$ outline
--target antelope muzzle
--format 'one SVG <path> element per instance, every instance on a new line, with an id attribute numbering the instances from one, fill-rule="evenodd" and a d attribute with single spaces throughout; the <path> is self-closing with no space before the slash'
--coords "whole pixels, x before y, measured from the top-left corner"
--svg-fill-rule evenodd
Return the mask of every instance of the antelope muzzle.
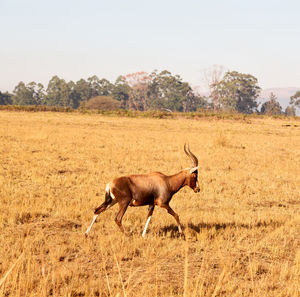
<path id="1" fill-rule="evenodd" d="M 195 193 L 196 193 L 200 192 L 200 188 L 197 186 L 193 189 Z"/>

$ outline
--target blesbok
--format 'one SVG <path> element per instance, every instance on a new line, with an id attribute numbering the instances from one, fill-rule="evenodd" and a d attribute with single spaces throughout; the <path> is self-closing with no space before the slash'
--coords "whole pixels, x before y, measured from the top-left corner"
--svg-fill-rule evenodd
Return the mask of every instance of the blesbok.
<path id="1" fill-rule="evenodd" d="M 115 221 L 123 233 L 124 229 L 122 225 L 122 218 L 127 209 L 128 206 L 142 206 L 149 205 L 147 219 L 142 235 L 144 238 L 149 223 L 154 210 L 155 205 L 165 208 L 176 220 L 178 227 L 179 233 L 183 233 L 181 224 L 178 216 L 169 205 L 169 203 L 175 193 L 185 186 L 188 186 L 193 189 L 196 194 L 200 189 L 198 186 L 198 159 L 184 144 L 184 150 L 186 154 L 192 162 L 190 167 L 170 176 L 165 175 L 159 172 L 147 174 L 123 176 L 115 179 L 106 185 L 105 200 L 100 206 L 95 209 L 93 219 L 85 234 L 87 235 L 90 231 L 92 226 L 95 222 L 100 213 L 111 207 L 117 203 L 119 204 L 119 211 L 116 216 Z"/>

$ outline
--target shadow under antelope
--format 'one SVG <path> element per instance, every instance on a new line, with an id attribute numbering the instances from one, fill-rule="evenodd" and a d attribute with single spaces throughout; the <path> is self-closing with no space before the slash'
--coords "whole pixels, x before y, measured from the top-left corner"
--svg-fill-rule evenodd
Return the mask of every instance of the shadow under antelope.
<path id="1" fill-rule="evenodd" d="M 191 161 L 191 167 L 183 170 L 173 175 L 168 176 L 158 172 L 147 174 L 123 176 L 116 178 L 106 185 L 105 200 L 100 206 L 95 209 L 92 221 L 84 234 L 87 236 L 100 213 L 111 207 L 117 203 L 119 204 L 119 211 L 114 220 L 124 234 L 124 229 L 122 225 L 122 219 L 126 211 L 128 206 L 142 206 L 149 205 L 147 219 L 142 235 L 144 237 L 153 212 L 156 205 L 166 209 L 175 219 L 177 223 L 179 232 L 183 234 L 182 227 L 178 216 L 169 205 L 169 203 L 175 193 L 185 186 L 189 186 L 197 194 L 200 190 L 198 183 L 198 159 L 185 144 L 184 147 L 184 151 Z"/>

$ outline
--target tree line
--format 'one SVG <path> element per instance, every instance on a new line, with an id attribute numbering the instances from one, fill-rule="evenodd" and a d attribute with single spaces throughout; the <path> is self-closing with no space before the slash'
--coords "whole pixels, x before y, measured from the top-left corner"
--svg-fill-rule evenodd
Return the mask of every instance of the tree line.
<path id="1" fill-rule="evenodd" d="M 261 105 L 260 110 L 258 100 L 261 89 L 256 78 L 249 74 L 243 74 L 236 71 L 228 71 L 221 77 L 212 76 L 209 81 L 209 94 L 202 96 L 192 89 L 189 83 L 184 81 L 179 75 L 173 75 L 166 70 L 160 72 L 156 70 L 149 74 L 145 72 L 138 72 L 118 77 L 114 83 L 104 78 L 100 79 L 95 75 L 86 79 L 81 79 L 76 82 L 70 81 L 68 82 L 56 75 L 51 78 L 46 88 L 41 83 L 31 82 L 27 84 L 20 82 L 14 89 L 12 94 L 0 92 L 0 105 L 43 105 L 76 108 L 89 106 L 89 101 L 95 109 L 97 98 L 105 102 L 106 109 L 118 108 L 144 111 L 149 110 L 164 110 L 180 112 L 188 112 L 206 109 L 222 110 L 249 114 L 254 112 L 266 114 L 278 114 L 295 115 L 295 107 L 300 107 L 300 91 L 291 97 L 290 105 L 284 113 L 275 95 L 271 93 L 268 101 Z"/>

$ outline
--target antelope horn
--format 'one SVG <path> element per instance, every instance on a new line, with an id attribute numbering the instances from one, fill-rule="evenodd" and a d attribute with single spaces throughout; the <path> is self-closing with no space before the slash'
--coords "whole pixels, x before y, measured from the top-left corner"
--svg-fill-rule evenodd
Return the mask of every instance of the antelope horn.
<path id="1" fill-rule="evenodd" d="M 188 149 L 192 159 L 194 167 L 197 167 L 198 165 L 198 160 L 196 156 L 191 152 L 189 147 L 188 145 Z"/>
<path id="2" fill-rule="evenodd" d="M 191 159 L 192 163 L 191 167 L 197 167 L 198 165 L 198 160 L 196 156 L 190 151 L 189 144 L 187 148 L 186 149 L 186 144 L 184 144 L 184 150 L 188 157 Z"/>

